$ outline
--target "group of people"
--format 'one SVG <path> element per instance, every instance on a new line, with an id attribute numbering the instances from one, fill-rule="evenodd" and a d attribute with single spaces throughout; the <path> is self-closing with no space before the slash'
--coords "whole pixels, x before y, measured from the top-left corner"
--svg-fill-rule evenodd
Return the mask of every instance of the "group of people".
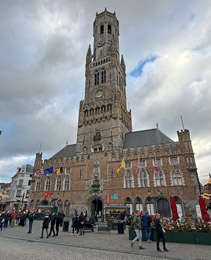
<path id="1" fill-rule="evenodd" d="M 77 211 L 75 211 L 73 216 L 72 219 L 72 226 L 71 224 L 72 230 L 72 234 L 83 235 L 85 234 L 84 229 L 84 222 L 87 221 L 87 212 L 86 210 L 85 215 L 82 211 L 80 215 L 78 215 Z"/>
<path id="2" fill-rule="evenodd" d="M 44 231 L 46 231 L 47 238 L 51 236 L 51 233 L 53 237 L 58 236 L 59 232 L 59 227 L 63 225 L 64 215 L 63 213 L 59 213 L 57 214 L 54 212 L 53 214 L 47 215 L 44 217 L 42 225 L 41 236 L 40 238 L 43 238 L 44 236 Z M 48 232 L 49 226 L 50 224 L 50 232 Z"/>
<path id="3" fill-rule="evenodd" d="M 133 219 L 134 227 L 134 229 L 136 233 L 136 237 L 132 240 L 131 245 L 132 248 L 134 244 L 138 239 L 139 243 L 139 249 L 145 249 L 142 245 L 142 227 L 143 225 L 144 226 L 146 238 L 148 243 L 152 242 L 151 241 L 151 227 L 152 219 L 150 215 L 146 212 L 141 216 L 140 212 L 138 211 L 136 211 L 136 213 Z M 157 251 L 162 252 L 159 245 L 160 239 L 164 240 L 163 241 L 163 251 L 168 252 L 168 250 L 166 247 L 165 243 L 164 230 L 162 227 L 160 220 L 160 215 L 158 212 L 155 217 L 155 228 L 157 236 Z"/>
<path id="4" fill-rule="evenodd" d="M 0 230 L 4 229 L 2 228 L 7 228 L 8 226 L 13 227 L 16 225 L 25 226 L 27 223 L 29 219 L 30 212 L 28 211 L 17 210 L 13 209 L 14 210 L 6 211 L 0 211 Z"/>

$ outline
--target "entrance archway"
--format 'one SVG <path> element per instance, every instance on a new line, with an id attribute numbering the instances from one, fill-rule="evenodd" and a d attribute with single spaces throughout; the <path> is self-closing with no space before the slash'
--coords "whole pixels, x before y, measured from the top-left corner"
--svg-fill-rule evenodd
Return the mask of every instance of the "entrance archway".
<path id="1" fill-rule="evenodd" d="M 157 201 L 157 205 L 158 213 L 162 216 L 169 217 L 171 216 L 170 209 L 169 201 L 166 199 L 162 198 Z"/>
<path id="2" fill-rule="evenodd" d="M 100 197 L 95 197 L 95 199 L 94 197 L 92 201 L 91 199 L 90 206 L 90 211 L 92 218 L 94 215 L 95 211 L 96 211 L 98 215 L 102 215 L 103 213 L 103 203 Z"/>

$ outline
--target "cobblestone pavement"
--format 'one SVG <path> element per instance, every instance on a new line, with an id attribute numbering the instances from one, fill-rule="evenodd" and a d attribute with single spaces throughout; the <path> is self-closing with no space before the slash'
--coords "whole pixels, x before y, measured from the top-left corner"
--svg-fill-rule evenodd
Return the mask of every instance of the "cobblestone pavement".
<path id="1" fill-rule="evenodd" d="M 97 233 L 97 229 L 93 232 L 88 231 L 82 236 L 71 235 L 71 231 L 67 232 L 60 231 L 59 236 L 46 238 L 46 233 L 43 239 L 40 239 L 42 221 L 34 221 L 32 234 L 27 234 L 28 227 L 23 227 L 17 226 L 13 227 L 9 227 L 0 232 L 0 256 L 1 260 L 18 259 L 24 260 L 27 259 L 56 259 L 60 260 L 71 259 L 107 259 L 142 259 L 151 260 L 161 259 L 184 260 L 194 259 L 195 260 L 206 260 L 211 259 L 211 246 L 171 243 L 167 243 L 168 252 L 156 252 L 156 242 L 149 243 L 143 242 L 144 250 L 138 250 L 138 242 L 131 248 L 129 239 L 128 230 L 125 230 L 124 234 L 118 234 L 117 231 L 111 231 L 111 233 L 101 232 Z"/>

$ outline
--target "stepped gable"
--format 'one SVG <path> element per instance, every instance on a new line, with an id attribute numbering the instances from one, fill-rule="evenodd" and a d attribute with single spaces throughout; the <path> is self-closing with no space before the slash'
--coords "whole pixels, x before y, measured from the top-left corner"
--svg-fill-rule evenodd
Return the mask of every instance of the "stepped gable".
<path id="1" fill-rule="evenodd" d="M 158 149 L 160 144 L 164 145 L 164 147 L 167 147 L 167 143 L 171 143 L 173 147 L 176 147 L 176 143 L 171 139 L 164 134 L 158 129 L 156 128 L 157 129 L 152 129 L 139 131 L 128 133 L 125 134 L 124 144 L 123 145 L 123 149 L 127 149 L 140 147 L 156 145 Z"/>
<path id="2" fill-rule="evenodd" d="M 73 145 L 67 145 L 62 149 L 50 158 L 51 159 L 55 159 L 67 157 L 71 157 L 76 155 L 76 144 L 71 144 Z"/>

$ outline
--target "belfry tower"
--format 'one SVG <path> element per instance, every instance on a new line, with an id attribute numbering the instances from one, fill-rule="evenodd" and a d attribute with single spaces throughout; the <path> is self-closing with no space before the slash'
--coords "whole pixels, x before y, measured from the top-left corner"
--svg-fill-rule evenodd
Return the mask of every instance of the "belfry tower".
<path id="1" fill-rule="evenodd" d="M 127 110 L 126 99 L 126 68 L 123 57 L 122 55 L 120 60 L 119 49 L 119 24 L 115 12 L 111 13 L 106 10 L 99 14 L 97 12 L 93 27 L 93 32 L 94 42 L 93 51 L 91 50 L 91 46 L 89 46 L 86 57 L 85 74 L 86 79 L 85 84 L 85 100 L 80 102 L 80 103 L 76 150 L 76 155 L 85 154 L 89 154 L 90 152 L 111 151 L 121 150 L 123 146 L 123 139 L 125 134 L 132 131 L 131 112 Z"/>

